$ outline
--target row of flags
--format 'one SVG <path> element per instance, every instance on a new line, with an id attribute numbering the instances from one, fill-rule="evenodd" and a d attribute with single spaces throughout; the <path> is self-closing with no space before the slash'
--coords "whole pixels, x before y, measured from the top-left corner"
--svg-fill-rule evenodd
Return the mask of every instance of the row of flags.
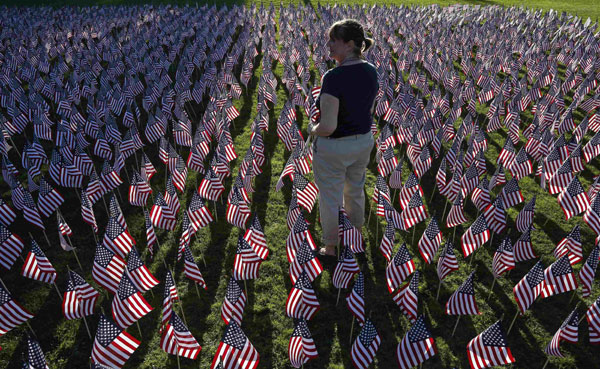
<path id="1" fill-rule="evenodd" d="M 585 191 L 577 173 L 596 155 L 594 139 L 582 145 L 588 131 L 598 132 L 598 37 L 580 20 L 516 9 L 452 7 L 448 8 L 366 8 L 318 7 L 320 20 L 310 8 L 280 8 L 279 32 L 275 27 L 274 6 L 267 9 L 236 7 L 187 12 L 177 8 L 167 17 L 165 9 L 134 8 L 141 16 L 137 31 L 129 30 L 127 17 L 119 27 L 107 21 L 113 16 L 103 12 L 97 15 L 100 28 L 40 36 L 45 45 L 34 45 L 30 55 L 14 48 L 3 49 L 1 105 L 7 115 L 2 122 L 2 175 L 11 190 L 12 207 L 0 202 L 1 265 L 9 270 L 24 248 L 24 240 L 9 229 L 19 209 L 27 222 L 45 231 L 44 219 L 59 210 L 65 199 L 55 187 L 75 188 L 80 199 L 82 220 L 90 226 L 95 237 L 99 230 L 93 205 L 109 196 L 108 219 L 103 238 L 98 238 L 91 276 L 98 285 L 113 294 L 111 317 L 101 315 L 92 352 L 92 362 L 108 367 L 122 367 L 141 342 L 124 330 L 153 310 L 142 294 L 159 284 L 141 260 L 114 193 L 123 183 L 123 170 L 130 181 L 127 201 L 143 210 L 149 254 L 158 243 L 154 228 L 175 231 L 181 209 L 178 193 L 184 193 L 189 169 L 203 176 L 182 216 L 177 259 L 184 258 L 184 274 L 197 285 L 207 288 L 190 248 L 191 237 L 215 219 L 206 202 L 221 200 L 232 161 L 237 158 L 230 127 L 239 113 L 232 103 L 243 92 L 234 73 L 241 64 L 240 83 L 248 85 L 260 44 L 263 61 L 258 85 L 257 116 L 251 127 L 250 143 L 227 197 L 226 222 L 241 229 L 232 272 L 220 313 L 227 326 L 211 367 L 257 367 L 260 356 L 241 329 L 247 295 L 241 283 L 258 277 L 260 265 L 269 252 L 259 219 L 251 214 L 252 181 L 267 159 L 262 136 L 268 133 L 270 102 L 276 106 L 278 82 L 271 67 L 276 59 L 285 67 L 281 81 L 289 93 L 277 123 L 277 135 L 290 154 L 276 187 L 280 191 L 288 178 L 293 188 L 287 219 L 290 232 L 285 244 L 293 286 L 285 308 L 295 327 L 289 345 L 289 361 L 297 368 L 318 355 L 307 324 L 320 307 L 312 285 L 322 270 L 305 215 L 311 212 L 319 190 L 307 179 L 313 155 L 297 124 L 296 107 L 303 107 L 309 120 L 318 121 L 318 87 L 310 88 L 310 57 L 321 76 L 327 68 L 328 51 L 322 38 L 328 25 L 341 18 L 355 16 L 372 30 L 377 43 L 365 56 L 377 67 L 380 84 L 375 115 L 386 123 L 372 128 L 377 135 L 377 180 L 372 199 L 387 224 L 379 247 L 388 264 L 385 271 L 388 291 L 413 325 L 396 349 L 399 367 L 415 367 L 437 352 L 424 315 L 418 313 L 418 287 L 421 276 L 405 243 L 395 251 L 395 230 L 407 231 L 430 218 L 416 247 L 426 263 L 432 263 L 440 250 L 436 270 L 440 281 L 460 267 L 449 239 L 443 246 L 440 224 L 453 229 L 469 222 L 463 210 L 468 196 L 481 213 L 459 239 L 465 259 L 507 228 L 506 209 L 525 201 L 518 184 L 521 179 L 536 174 L 562 207 L 567 220 L 584 212 L 584 221 L 598 234 L 597 182 Z M 354 286 L 347 300 L 349 309 L 362 327 L 349 356 L 356 367 L 369 367 L 382 340 L 373 322 L 365 316 L 364 277 L 354 255 L 365 251 L 364 239 L 340 208 L 339 220 L 342 249 L 332 278 L 337 289 Z M 545 298 L 578 288 L 572 265 L 583 261 L 582 243 L 575 229 L 555 250 L 556 262 L 545 269 L 539 260 L 514 288 L 516 305 L 523 314 L 539 296 Z M 170 270 L 166 275 L 160 347 L 168 353 L 195 359 L 201 348 L 173 307 L 178 298 Z M 520 212 L 515 225 L 522 235 L 516 243 L 504 237 L 491 263 L 495 279 L 515 267 L 514 263 L 537 258 L 531 242 L 535 197 Z M 473 369 L 513 362 L 500 321 L 473 339 L 466 348 Z M 70 270 L 62 308 L 67 319 L 93 315 L 98 293 L 81 276 Z M 429 215 L 420 182 L 440 156 L 441 162 L 435 178 L 436 188 L 452 204 L 445 221 Z M 22 275 L 52 284 L 58 275 L 33 237 Z M 447 315 L 477 315 L 473 271 L 446 303 Z M 4 290 L 0 316 L 5 332 L 33 317 Z M 487 134 L 505 128 L 508 138 L 499 156 L 497 169 L 488 182 L 486 164 Z M 155 143 L 166 172 L 165 192 L 153 192 L 150 182 L 156 170 L 144 147 Z M 597 246 L 579 273 L 585 293 L 591 293 L 598 257 Z M 21 164 L 27 175 L 26 189 L 9 157 L 13 139 L 25 142 Z M 556 356 L 560 340 L 573 340 L 574 321 L 571 315 L 545 353 Z M 591 341 L 598 340 L 597 302 L 587 312 Z M 534 121 L 521 132 L 519 115 L 533 105 Z M 485 130 L 475 110 L 476 104 L 490 104 Z M 207 26 L 190 34 L 176 27 L 193 21 Z M 60 235 L 69 244 L 70 229 L 58 211 Z M 505 55 L 482 41 L 491 39 L 519 56 Z M 188 107 L 192 102 L 206 105 L 201 119 Z M 573 114 L 579 108 L 589 114 L 576 128 Z M 134 156 L 136 166 L 130 179 L 125 160 Z M 407 153 L 398 161 L 394 147 L 405 144 Z M 399 212 L 393 203 L 390 188 L 399 190 Z M 558 62 L 567 65 L 564 82 L 557 73 Z M 103 160 L 101 174 L 97 174 L 92 156 Z M 503 188 L 492 202 L 491 190 L 498 185 Z M 570 107 L 565 104 L 564 94 L 575 94 Z M 134 32 L 133 41 L 112 43 L 124 39 L 128 32 Z M 151 46 L 139 41 L 148 38 L 161 41 Z M 403 185 L 402 167 L 411 169 Z M 32 83 L 26 93 L 20 85 L 23 81 Z M 522 135 L 528 142 L 516 152 Z M 179 153 L 190 148 L 187 162 Z M 518 72 L 525 65 L 527 74 L 519 79 Z M 52 144 L 50 160 L 43 147 Z M 452 33 L 447 25 L 464 25 Z M 475 27 L 483 17 L 492 21 Z M 463 45 L 478 46 L 476 54 Z M 64 72 L 76 71 L 65 81 Z M 77 52 L 86 52 L 89 58 L 78 57 Z M 394 65 L 391 50 L 399 56 Z M 234 42 L 235 28 L 242 29 Z M 154 194 L 151 209 L 145 206 Z M 460 59 L 460 71 L 452 65 Z"/>

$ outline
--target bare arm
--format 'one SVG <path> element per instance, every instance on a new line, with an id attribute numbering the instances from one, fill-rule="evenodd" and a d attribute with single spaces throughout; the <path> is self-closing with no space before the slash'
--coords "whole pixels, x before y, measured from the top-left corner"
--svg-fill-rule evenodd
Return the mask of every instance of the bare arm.
<path id="1" fill-rule="evenodd" d="M 309 133 L 319 136 L 328 136 L 332 134 L 335 130 L 338 124 L 337 120 L 339 109 L 339 99 L 329 94 L 325 93 L 321 94 L 320 101 L 320 110 L 321 114 L 320 121 L 318 124 L 312 126 L 312 130 L 309 131 Z"/>

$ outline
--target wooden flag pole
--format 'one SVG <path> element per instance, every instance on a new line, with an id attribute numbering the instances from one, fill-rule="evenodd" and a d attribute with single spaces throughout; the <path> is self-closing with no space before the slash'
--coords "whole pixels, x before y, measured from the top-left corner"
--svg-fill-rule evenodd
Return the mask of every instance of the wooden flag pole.
<path id="1" fill-rule="evenodd" d="M 77 254 L 75 248 L 73 248 L 73 252 L 76 259 L 76 261 L 78 265 L 82 271 L 84 270 L 81 264 Z"/>
<path id="2" fill-rule="evenodd" d="M 86 319 L 84 315 L 83 318 L 83 320 L 89 337 L 90 339 L 91 341 L 92 339 L 91 331 L 90 330 Z"/>
<path id="3" fill-rule="evenodd" d="M 497 279 L 495 276 L 491 287 L 488 296 L 485 301 L 487 302 L 491 296 L 492 293 Z"/>
<path id="4" fill-rule="evenodd" d="M 509 335 L 516 320 L 518 316 L 519 310 L 518 312 L 518 308 L 513 319 L 506 334 L 507 335 Z"/>
<path id="5" fill-rule="evenodd" d="M 143 337 L 141 329 L 139 323 L 139 321 L 136 321 L 136 324 L 141 338 L 142 337 Z"/>
<path id="6" fill-rule="evenodd" d="M 45 229 L 43 229 L 43 233 L 49 247 L 51 247 L 51 244 L 47 235 L 45 231 Z M 31 238 L 31 233 L 30 236 Z"/>
<path id="7" fill-rule="evenodd" d="M 548 363 L 549 363 L 550 357 L 547 357 L 547 359 L 544 364 L 542 368 L 543 369 L 545 369 Z"/>
<path id="8" fill-rule="evenodd" d="M 180 366 L 180 362 L 179 355 L 176 354 L 177 362 L 178 369 L 182 368 Z"/>
<path id="9" fill-rule="evenodd" d="M 445 217 L 445 215 L 447 207 L 449 201 L 446 198 L 444 209 L 442 213 L 442 218 L 440 219 L 442 222 Z"/>
<path id="10" fill-rule="evenodd" d="M 355 319 L 355 316 L 353 315 L 351 326 L 350 337 L 350 344 L 352 344 L 352 336 Z"/>
<path id="11" fill-rule="evenodd" d="M 338 291 L 336 302 L 336 306 L 338 305 L 341 292 L 341 286 L 340 288 L 339 286 Z"/>
<path id="12" fill-rule="evenodd" d="M 440 279 L 438 286 L 436 297 L 436 301 L 438 301 L 441 288 L 442 282 Z"/>
<path id="13" fill-rule="evenodd" d="M 366 224 L 368 225 L 370 222 L 371 215 L 372 211 L 372 205 L 370 205 L 369 208 L 369 214 L 368 219 Z"/>
<path id="14" fill-rule="evenodd" d="M 416 224 L 413 229 L 413 233 L 412 238 L 411 245 L 414 245 L 414 241 L 416 230 Z"/>
<path id="15" fill-rule="evenodd" d="M 463 315 L 458 315 L 458 317 L 455 325 L 451 335 L 453 337 L 457 328 L 458 325 L 461 317 Z"/>
<path id="16" fill-rule="evenodd" d="M 198 296 L 200 299 L 200 294 L 199 292 L 198 285 L 194 280 L 193 282 Z"/>
<path id="17" fill-rule="evenodd" d="M 476 252 L 478 250 L 475 250 L 471 255 L 471 257 L 469 263 L 469 267 L 471 267 L 473 260 L 474 258 L 475 260 Z"/>
<path id="18" fill-rule="evenodd" d="M 430 197 L 429 203 L 431 203 L 434 196 L 435 195 L 437 186 L 435 184 L 432 192 L 432 193 Z"/>
<path id="19" fill-rule="evenodd" d="M 60 299 L 62 302 L 63 298 L 63 297 L 56 283 L 53 283 L 54 286 L 59 297 L 59 301 Z"/>

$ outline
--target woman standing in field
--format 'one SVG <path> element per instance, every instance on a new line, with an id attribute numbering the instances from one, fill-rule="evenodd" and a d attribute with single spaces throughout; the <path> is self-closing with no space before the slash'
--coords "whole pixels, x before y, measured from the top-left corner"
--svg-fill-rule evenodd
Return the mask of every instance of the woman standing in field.
<path id="1" fill-rule="evenodd" d="M 321 91 L 316 103 L 320 108 L 320 120 L 318 124 L 308 126 L 309 134 L 316 136 L 313 143 L 313 168 L 316 184 L 319 190 L 319 205 L 323 247 L 319 251 L 321 255 L 336 255 L 336 248 L 338 244 L 338 213 L 340 206 L 344 207 L 351 222 L 357 229 L 361 230 L 364 222 L 364 213 L 365 199 L 364 190 L 366 171 L 374 141 L 370 130 L 373 120 L 372 116 L 378 85 L 376 68 L 372 64 L 365 61 L 362 54 L 373 44 L 373 40 L 365 36 L 364 27 L 357 21 L 350 18 L 334 23 L 329 29 L 329 43 L 330 57 L 337 62 L 337 66 L 323 74 Z"/>

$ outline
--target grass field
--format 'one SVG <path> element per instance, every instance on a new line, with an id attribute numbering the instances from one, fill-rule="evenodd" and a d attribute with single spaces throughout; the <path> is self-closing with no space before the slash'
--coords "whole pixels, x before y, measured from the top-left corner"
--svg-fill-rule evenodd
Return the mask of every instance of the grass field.
<path id="1" fill-rule="evenodd" d="M 233 263 L 239 231 L 225 221 L 226 205 L 216 203 L 218 221 L 200 230 L 194 238 L 191 247 L 209 288 L 198 292 L 184 276 L 181 263 L 175 263 L 181 220 L 174 233 L 156 229 L 160 247 L 151 261 L 145 247 L 144 219 L 140 209 L 130 206 L 127 201 L 127 186 L 120 187 L 121 204 L 131 233 L 138 243 L 143 258 L 161 284 L 144 296 L 155 309 L 127 331 L 143 342 L 127 363 L 126 368 L 208 368 L 224 331 L 220 310 Z M 516 310 L 511 289 L 533 265 L 534 261 L 519 263 L 509 276 L 498 279 L 490 298 L 486 301 L 492 284 L 491 259 L 502 237 L 495 236 L 493 246 L 486 244 L 476 255 L 471 269 L 457 250 L 460 269 L 449 277 L 442 286 L 438 303 L 435 295 L 439 284 L 434 265 L 426 265 L 417 253 L 416 244 L 428 222 L 416 226 L 416 235 L 398 231 L 396 244 L 407 243 L 418 270 L 423 272 L 420 293 L 419 311 L 426 315 L 438 348 L 438 355 L 424 363 L 423 368 L 468 367 L 465 347 L 472 338 L 499 318 L 508 327 Z M 280 82 L 277 92 L 278 103 L 269 113 L 269 133 L 265 135 L 265 154 L 269 159 L 256 179 L 251 208 L 263 226 L 271 253 L 260 269 L 261 278 L 247 283 L 248 297 L 242 327 L 260 354 L 261 368 L 289 368 L 288 341 L 293 329 L 293 320 L 285 316 L 285 302 L 291 288 L 284 242 L 289 233 L 285 221 L 291 195 L 289 182 L 280 193 L 275 191 L 275 185 L 289 155 L 275 133 L 278 118 L 289 93 Z M 1 276 L 16 300 L 37 316 L 29 321 L 41 344 L 51 368 L 85 368 L 92 345 L 83 322 L 63 320 L 60 309 L 61 303 L 54 288 L 19 276 L 21 261 L 17 261 L 10 272 L 3 271 Z M 386 286 L 385 261 L 378 250 L 385 222 L 372 215 L 364 232 L 369 248 L 357 258 L 366 279 L 366 307 L 383 339 L 372 368 L 396 368 L 396 346 L 411 325 L 392 300 Z M 305 368 L 351 368 L 350 345 L 352 320 L 343 298 L 349 291 L 343 291 L 340 303 L 336 305 L 337 290 L 332 286 L 331 277 L 336 262 L 325 260 L 323 275 L 313 283 L 322 308 L 309 323 L 320 357 L 308 362 Z M 600 292 L 597 284 L 588 300 L 568 293 L 537 301 L 525 317 L 519 317 L 508 340 L 516 359 L 515 368 L 541 368 L 546 359 L 543 349 L 569 312 L 578 304 L 581 315 Z M 585 258 L 593 248 L 594 234 L 579 216 L 566 222 L 555 197 L 540 188 L 538 179 L 530 176 L 519 181 L 526 202 L 537 194 L 535 225 L 539 231 L 532 233 L 532 242 L 546 267 L 553 261 L 552 249 L 577 224 L 581 225 Z M 166 273 L 164 261 L 171 266 L 176 264 L 175 277 L 188 326 L 203 348 L 198 360 L 176 359 L 159 348 L 163 281 Z M 238 156 L 242 156 L 249 146 L 250 126 L 256 115 L 257 86 L 261 71 L 262 55 L 258 55 L 249 87 L 235 104 L 241 114 L 235 121 L 231 131 Z M 62 189 L 68 202 L 60 208 L 75 232 L 73 240 L 85 270 L 82 274 L 89 283 L 94 255 L 94 241 L 89 227 L 81 221 L 78 201 L 73 191 Z M 450 334 L 457 318 L 445 316 L 444 303 L 474 267 L 477 271 L 475 289 L 481 315 L 463 317 L 454 338 Z M 548 368 L 596 368 L 596 351 L 588 344 L 587 324 L 581 323 L 579 345 L 563 344 L 564 359 L 552 359 Z M 522 5 L 547 10 L 551 8 L 594 19 L 600 17 L 600 4 L 581 0 L 568 2 L 540 1 L 521 2 L 509 1 L 459 1 L 471 5 Z M 0 338 L 0 367 L 21 368 L 26 343 L 27 325 L 22 325 Z M 46 223 L 53 249 L 46 252 L 59 274 L 57 283 L 62 292 L 65 288 L 67 266 L 76 269 L 77 264 L 73 256 L 58 249 L 54 218 Z M 430 214 L 442 214 L 446 200 L 434 189 L 434 177 L 440 162 L 438 158 L 421 181 Z M 489 147 L 486 153 L 488 172 L 493 173 L 497 156 L 506 138 L 506 131 L 490 133 Z M 153 146 L 146 151 L 159 171 L 152 183 L 154 190 L 164 190 L 165 167 L 157 161 L 157 149 Z M 91 1 L 60 1 L 44 3 L 58 6 L 78 4 L 124 5 L 142 3 L 135 1 Z M 201 177 L 190 171 L 185 192 L 180 198 L 183 210 Z M 600 165 L 596 157 L 580 177 L 586 189 L 600 170 Z M 368 200 L 373 190 L 377 171 L 374 159 L 368 169 L 366 190 Z M 512 227 L 522 204 L 508 211 L 509 234 L 514 242 L 520 234 Z M 320 233 L 316 207 L 308 218 L 313 236 L 317 240 Z M 96 219 L 102 230 L 107 218 L 101 200 L 95 205 Z M 101 294 L 99 306 L 110 315 L 112 297 Z M 470 221 L 475 219 L 477 211 L 470 201 L 465 201 L 465 212 Z M 5 5 L 40 5 L 39 1 L 4 1 Z M 281 83 L 283 66 L 275 62 L 272 69 Z M 49 249 L 39 231 L 33 235 L 44 250 Z M 93 335 L 99 317 L 93 316 L 87 319 Z M 14 231 L 26 238 L 28 230 L 19 217 L 21 227 Z M 532 121 L 531 113 L 522 115 L 522 128 Z M 6 184 L 1 183 L 2 199 L 10 199 Z M 231 169 L 236 175 L 242 158 L 238 157 Z M 445 240 L 452 239 L 452 231 L 442 227 Z M 403 4 L 425 5 L 432 2 L 410 1 Z M 575 120 L 578 124 L 585 115 L 577 110 Z M 299 115 L 298 123 L 305 131 L 306 121 Z M 359 330 L 355 323 L 351 339 L 356 339 Z M 488 106 L 478 106 L 478 114 L 485 114 Z M 217 2 L 217 4 L 247 4 L 251 2 Z M 226 182 L 227 194 L 231 184 L 231 176 Z M 367 211 L 371 211 L 372 202 L 367 201 Z M 447 5 L 455 2 L 441 1 L 436 3 Z M 459 236 L 467 228 L 459 227 Z M 173 4 L 183 4 L 187 2 L 169 1 Z M 321 0 L 322 5 L 334 3 Z"/>

